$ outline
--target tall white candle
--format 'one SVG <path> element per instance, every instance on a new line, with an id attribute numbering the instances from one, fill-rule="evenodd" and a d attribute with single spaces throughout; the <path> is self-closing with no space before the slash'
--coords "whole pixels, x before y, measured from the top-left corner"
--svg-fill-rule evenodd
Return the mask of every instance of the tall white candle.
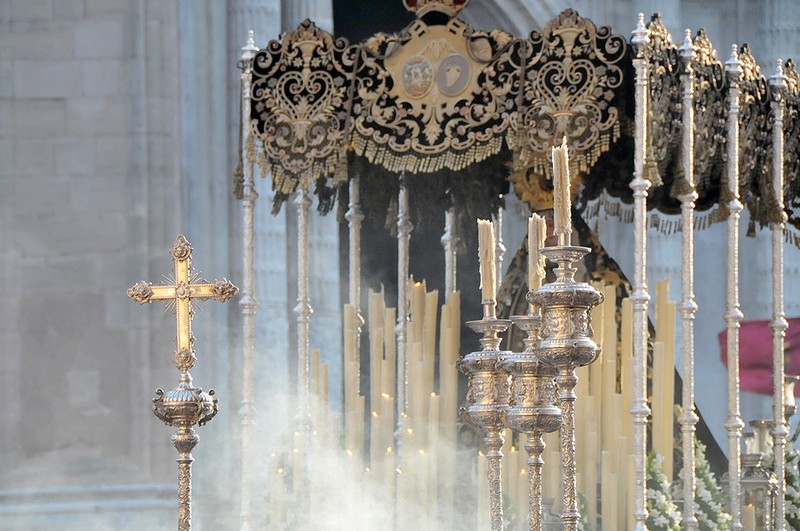
<path id="1" fill-rule="evenodd" d="M 742 507 L 742 523 L 744 531 L 755 531 L 756 527 L 755 510 L 753 504 Z"/>
<path id="2" fill-rule="evenodd" d="M 532 214 L 529 219 L 528 228 L 528 245 L 529 249 L 528 256 L 528 284 L 530 290 L 535 290 L 541 287 L 545 274 L 545 270 L 543 258 L 538 250 L 545 245 L 546 235 L 546 222 L 544 218 L 536 214 Z"/>
<path id="3" fill-rule="evenodd" d="M 558 236 L 559 240 L 559 245 L 569 245 L 571 233 L 571 207 L 570 184 L 568 150 L 566 142 L 566 137 L 564 137 L 561 146 L 552 148 L 553 177 L 554 193 L 554 220 L 555 232 Z"/>
<path id="4" fill-rule="evenodd" d="M 495 300 L 495 250 L 493 224 L 490 220 L 478 220 L 478 232 L 480 275 L 480 285 L 482 292 L 482 301 Z"/>

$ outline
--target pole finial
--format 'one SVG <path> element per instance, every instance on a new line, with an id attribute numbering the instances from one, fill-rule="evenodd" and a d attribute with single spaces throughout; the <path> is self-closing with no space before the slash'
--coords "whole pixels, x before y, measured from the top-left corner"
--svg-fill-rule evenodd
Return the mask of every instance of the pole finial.
<path id="1" fill-rule="evenodd" d="M 737 78 L 741 75 L 743 71 L 741 63 L 738 52 L 738 44 L 732 44 L 731 49 L 731 53 L 729 59 L 725 63 L 725 70 L 728 74 Z"/>
<path id="2" fill-rule="evenodd" d="M 252 60 L 256 53 L 259 49 L 255 42 L 254 34 L 254 30 L 248 30 L 245 46 L 241 47 L 242 53 L 241 57 L 242 61 L 248 61 Z"/>
<path id="3" fill-rule="evenodd" d="M 636 29 L 632 33 L 632 44 L 636 47 L 637 51 L 641 51 L 641 48 L 649 42 L 649 32 L 646 26 L 644 15 L 641 11 L 638 15 L 638 20 Z"/>
<path id="4" fill-rule="evenodd" d="M 783 59 L 776 59 L 776 67 L 774 73 L 770 76 L 769 80 L 769 84 L 775 91 L 780 92 L 784 92 L 787 87 L 786 75 L 785 77 L 783 66 Z"/>

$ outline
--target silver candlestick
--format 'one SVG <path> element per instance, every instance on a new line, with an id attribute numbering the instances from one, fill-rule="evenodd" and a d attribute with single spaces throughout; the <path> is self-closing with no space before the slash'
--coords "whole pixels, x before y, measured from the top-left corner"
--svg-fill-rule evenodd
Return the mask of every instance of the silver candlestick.
<path id="1" fill-rule="evenodd" d="M 542 309 L 542 322 L 539 334 L 540 339 L 536 353 L 541 362 L 557 367 L 556 383 L 559 389 L 559 398 L 563 419 L 560 434 L 564 488 L 563 495 L 563 519 L 566 531 L 577 531 L 580 518 L 578 506 L 575 470 L 575 455 L 574 404 L 576 397 L 574 390 L 577 380 L 574 369 L 594 362 L 601 350 L 592 339 L 591 309 L 603 301 L 602 293 L 585 283 L 575 281 L 576 268 L 572 265 L 589 252 L 589 248 L 576 246 L 561 245 L 543 248 L 539 251 L 549 260 L 558 264 L 555 282 L 547 284 L 528 295 L 528 301 Z"/>
<path id="2" fill-rule="evenodd" d="M 511 374 L 511 382 L 509 407 L 502 417 L 505 423 L 510 429 L 527 434 L 526 450 L 528 454 L 529 504 L 528 527 L 530 531 L 541 531 L 543 527 L 542 516 L 542 469 L 544 462 L 541 456 L 545 448 L 543 434 L 558 430 L 562 423 L 562 413 L 557 404 L 557 389 L 555 380 L 558 370 L 555 366 L 542 362 L 536 354 L 541 319 L 540 315 L 511 316 L 513 324 L 527 333 L 527 337 L 523 340 L 526 348 L 522 353 L 513 353 L 498 363 L 499 368 Z"/>
<path id="3" fill-rule="evenodd" d="M 488 478 L 490 502 L 491 531 L 502 531 L 503 527 L 501 448 L 504 442 L 501 432 L 503 427 L 502 414 L 508 406 L 509 386 L 509 376 L 498 368 L 498 362 L 512 353 L 499 350 L 501 339 L 497 334 L 509 329 L 510 320 L 496 318 L 494 300 L 484 300 L 483 304 L 484 310 L 484 319 L 466 322 L 470 328 L 483 336 L 480 341 L 482 349 L 468 354 L 459 359 L 457 363 L 457 369 L 469 377 L 467 398 L 467 405 L 460 407 L 460 413 L 465 422 L 487 431 L 484 440 L 488 465 Z"/>

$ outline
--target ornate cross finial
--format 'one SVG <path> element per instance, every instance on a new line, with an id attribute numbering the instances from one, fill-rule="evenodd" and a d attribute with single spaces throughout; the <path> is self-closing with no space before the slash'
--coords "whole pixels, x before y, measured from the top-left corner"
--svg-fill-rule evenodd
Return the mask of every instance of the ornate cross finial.
<path id="1" fill-rule="evenodd" d="M 205 300 L 212 299 L 224 302 L 238 293 L 238 288 L 226 279 L 216 280 L 212 283 L 199 279 L 199 275 L 193 273 L 191 262 L 192 246 L 183 235 L 179 235 L 170 251 L 175 264 L 174 269 L 174 277 L 169 279 L 169 284 L 157 285 L 142 281 L 127 290 L 128 296 L 141 304 L 157 301 L 166 303 L 174 306 L 177 326 L 176 343 L 176 365 L 180 371 L 186 372 L 191 368 L 195 360 L 193 349 L 194 337 L 191 330 L 191 321 L 193 316 L 192 303 L 193 299 Z"/>
<path id="2" fill-rule="evenodd" d="M 175 365 L 181 372 L 181 380 L 176 388 L 165 392 L 159 388 L 153 401 L 153 411 L 156 417 L 169 426 L 177 427 L 177 432 L 171 439 L 178 453 L 179 475 L 179 531 L 191 531 L 191 466 L 194 459 L 191 452 L 200 439 L 193 429 L 195 425 L 202 425 L 214 418 L 218 409 L 213 389 L 207 393 L 200 388 L 193 386 L 189 371 L 197 360 L 193 349 L 194 339 L 191 329 L 193 313 L 192 304 L 194 299 L 203 300 L 214 299 L 224 302 L 238 293 L 238 288 L 225 279 L 209 283 L 199 279 L 199 275 L 194 273 L 191 266 L 192 247 L 183 235 L 179 235 L 170 250 L 174 263 L 174 275 L 167 284 L 157 285 L 142 281 L 127 290 L 128 296 L 141 304 L 159 301 L 173 306 L 177 324 Z"/>

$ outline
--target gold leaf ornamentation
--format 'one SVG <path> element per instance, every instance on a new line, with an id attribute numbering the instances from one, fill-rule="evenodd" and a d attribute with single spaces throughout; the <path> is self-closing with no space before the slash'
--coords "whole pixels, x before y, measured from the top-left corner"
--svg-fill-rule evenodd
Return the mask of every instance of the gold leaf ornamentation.
<path id="1" fill-rule="evenodd" d="M 455 17 L 445 24 L 429 26 L 419 18 L 398 35 L 379 34 L 364 43 L 357 79 L 352 150 L 391 172 L 429 173 L 445 169 L 458 171 L 498 153 L 503 145 L 503 135 L 510 123 L 510 98 L 515 72 L 511 60 L 511 36 L 502 32 L 477 32 Z"/>

